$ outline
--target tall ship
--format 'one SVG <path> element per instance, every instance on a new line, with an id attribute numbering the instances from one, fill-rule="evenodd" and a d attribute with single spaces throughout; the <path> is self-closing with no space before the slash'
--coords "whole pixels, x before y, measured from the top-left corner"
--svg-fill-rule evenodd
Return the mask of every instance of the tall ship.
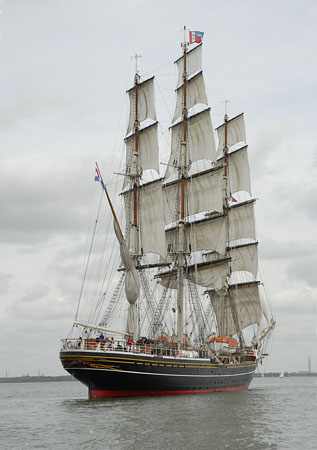
<path id="1" fill-rule="evenodd" d="M 170 129 L 170 155 L 164 162 L 160 161 L 155 103 L 155 77 L 142 79 L 136 63 L 134 85 L 127 91 L 130 108 L 125 145 L 125 169 L 117 175 L 123 179 L 121 197 L 124 213 L 122 217 L 116 212 L 98 164 L 95 179 L 101 184 L 102 206 L 110 209 L 114 229 L 100 229 L 109 241 L 95 241 L 99 223 L 96 219 L 77 310 L 72 328 L 67 338 L 62 340 L 60 359 L 65 370 L 88 387 L 90 398 L 159 395 L 194 394 L 247 389 L 258 366 L 267 354 L 267 345 L 275 323 L 270 314 L 262 283 L 258 278 L 258 243 L 255 230 L 254 209 L 256 199 L 252 198 L 244 119 L 243 113 L 231 118 L 225 113 L 223 122 L 214 132 L 208 105 L 202 69 L 202 33 L 185 30 L 181 56 L 175 62 L 178 70 L 175 109 Z M 94 270 L 89 267 L 98 255 L 99 262 Z M 89 272 L 94 282 L 86 288 Z M 165 170 L 164 176 L 159 175 L 162 162 Z M 103 246 L 107 260 L 101 256 Z M 98 276 L 102 283 L 97 286 Z"/>

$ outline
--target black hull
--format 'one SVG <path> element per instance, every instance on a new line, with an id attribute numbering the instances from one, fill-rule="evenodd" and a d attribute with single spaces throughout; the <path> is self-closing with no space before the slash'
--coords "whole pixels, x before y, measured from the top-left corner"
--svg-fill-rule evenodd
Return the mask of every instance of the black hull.
<path id="1" fill-rule="evenodd" d="M 158 395 L 194 394 L 224 391 L 235 391 L 247 389 L 251 381 L 257 366 L 257 361 L 247 361 L 236 364 L 212 364 L 209 359 L 162 357 L 158 356 L 114 351 L 104 352 L 76 350 L 66 350 L 60 352 L 60 358 L 64 369 L 89 388 L 89 398 Z"/>

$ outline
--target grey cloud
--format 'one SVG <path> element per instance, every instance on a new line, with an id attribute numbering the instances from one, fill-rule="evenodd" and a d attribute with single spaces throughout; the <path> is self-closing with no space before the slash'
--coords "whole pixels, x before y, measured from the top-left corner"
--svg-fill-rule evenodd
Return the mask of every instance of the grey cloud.
<path id="1" fill-rule="evenodd" d="M 80 236 L 81 232 L 86 234 L 91 212 L 92 188 L 99 195 L 99 186 L 93 184 L 94 174 L 93 162 L 90 163 L 90 167 L 80 167 L 76 159 L 66 158 L 63 162 L 59 157 L 55 162 L 51 155 L 47 155 L 46 162 L 42 155 L 37 162 L 34 158 L 26 156 L 24 162 L 17 162 L 21 169 L 18 176 L 12 181 L 13 173 L 5 167 L 0 168 L 0 204 L 2 215 L 0 226 L 0 240 L 5 243 L 9 242 L 32 243 L 44 241 L 58 234 L 71 234 Z M 104 209 L 108 208 L 105 200 L 103 205 Z"/>
<path id="2" fill-rule="evenodd" d="M 305 282 L 309 285 L 313 287 L 317 287 L 317 255 L 316 253 L 312 255 L 308 255 L 296 258 L 294 260 L 287 268 L 287 273 L 290 278 Z"/>
<path id="3" fill-rule="evenodd" d="M 269 259 L 286 259 L 299 258 L 303 256 L 311 255 L 315 255 L 317 251 L 317 244 L 310 241 L 288 241 L 286 242 L 266 239 L 261 242 L 260 250 L 262 257 Z"/>
<path id="4" fill-rule="evenodd" d="M 315 286 L 310 286 L 303 288 L 295 288 L 291 291 L 284 291 L 277 295 L 274 299 L 274 312 L 279 316 L 285 321 L 288 316 L 296 314 L 301 315 L 313 315 L 317 314 L 317 305 L 316 292 Z"/>
<path id="5" fill-rule="evenodd" d="M 254 141 L 251 145 L 250 156 L 250 164 L 254 172 L 255 178 L 258 173 L 265 175 L 266 171 L 265 169 L 272 155 L 276 154 L 283 136 L 285 136 L 287 127 L 286 122 L 279 121 L 281 122 L 274 122 L 269 124 L 264 128 L 261 129 L 254 137 Z"/>
<path id="6" fill-rule="evenodd" d="M 7 292 L 14 281 L 14 275 L 10 273 L 2 272 L 0 272 L 0 292 L 1 294 L 5 294 Z"/>
<path id="7" fill-rule="evenodd" d="M 300 182 L 296 182 L 293 184 L 289 183 L 275 186 L 277 198 L 279 199 L 281 203 L 288 206 L 289 213 L 295 215 L 304 214 L 311 219 L 315 220 L 317 217 L 317 198 L 316 194 L 317 190 L 317 178 L 310 178 L 308 173 L 307 176 Z"/>
<path id="8" fill-rule="evenodd" d="M 60 92 L 47 89 L 46 91 L 38 87 L 25 86 L 25 89 L 20 88 L 10 95 L 5 96 L 1 103 L 0 112 L 0 127 L 4 129 L 18 124 L 22 120 L 32 120 L 40 118 L 42 120 L 49 114 L 58 112 L 64 115 L 66 110 L 70 108 L 74 108 L 75 99 L 70 97 L 71 96 L 66 97 Z"/>

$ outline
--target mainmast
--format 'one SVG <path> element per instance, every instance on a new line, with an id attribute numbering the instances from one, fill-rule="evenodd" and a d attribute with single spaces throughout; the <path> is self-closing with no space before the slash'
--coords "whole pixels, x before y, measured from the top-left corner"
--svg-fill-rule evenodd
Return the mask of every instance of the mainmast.
<path id="1" fill-rule="evenodd" d="M 177 310 L 178 314 L 177 323 L 177 340 L 180 346 L 183 342 L 184 326 L 184 277 L 185 255 L 185 226 L 184 222 L 185 214 L 185 194 L 187 173 L 188 169 L 187 158 L 187 120 L 188 114 L 186 96 L 186 92 L 188 76 L 186 66 L 187 45 L 186 36 L 186 28 L 184 25 L 184 40 L 182 45 L 183 49 L 183 59 L 184 63 L 183 70 L 183 109 L 182 114 L 183 124 L 181 145 L 180 150 L 179 165 L 180 195 L 180 209 L 178 231 L 177 267 Z"/>

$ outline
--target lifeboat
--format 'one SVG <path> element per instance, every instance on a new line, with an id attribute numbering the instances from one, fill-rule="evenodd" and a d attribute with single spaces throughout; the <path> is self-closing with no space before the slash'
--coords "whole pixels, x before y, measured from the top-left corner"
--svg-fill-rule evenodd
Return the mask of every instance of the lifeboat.
<path id="1" fill-rule="evenodd" d="M 223 337 L 211 337 L 210 340 L 210 348 L 216 353 L 220 355 L 231 355 L 235 353 L 238 347 L 238 343 L 236 339 L 231 337 L 225 336 Z"/>

